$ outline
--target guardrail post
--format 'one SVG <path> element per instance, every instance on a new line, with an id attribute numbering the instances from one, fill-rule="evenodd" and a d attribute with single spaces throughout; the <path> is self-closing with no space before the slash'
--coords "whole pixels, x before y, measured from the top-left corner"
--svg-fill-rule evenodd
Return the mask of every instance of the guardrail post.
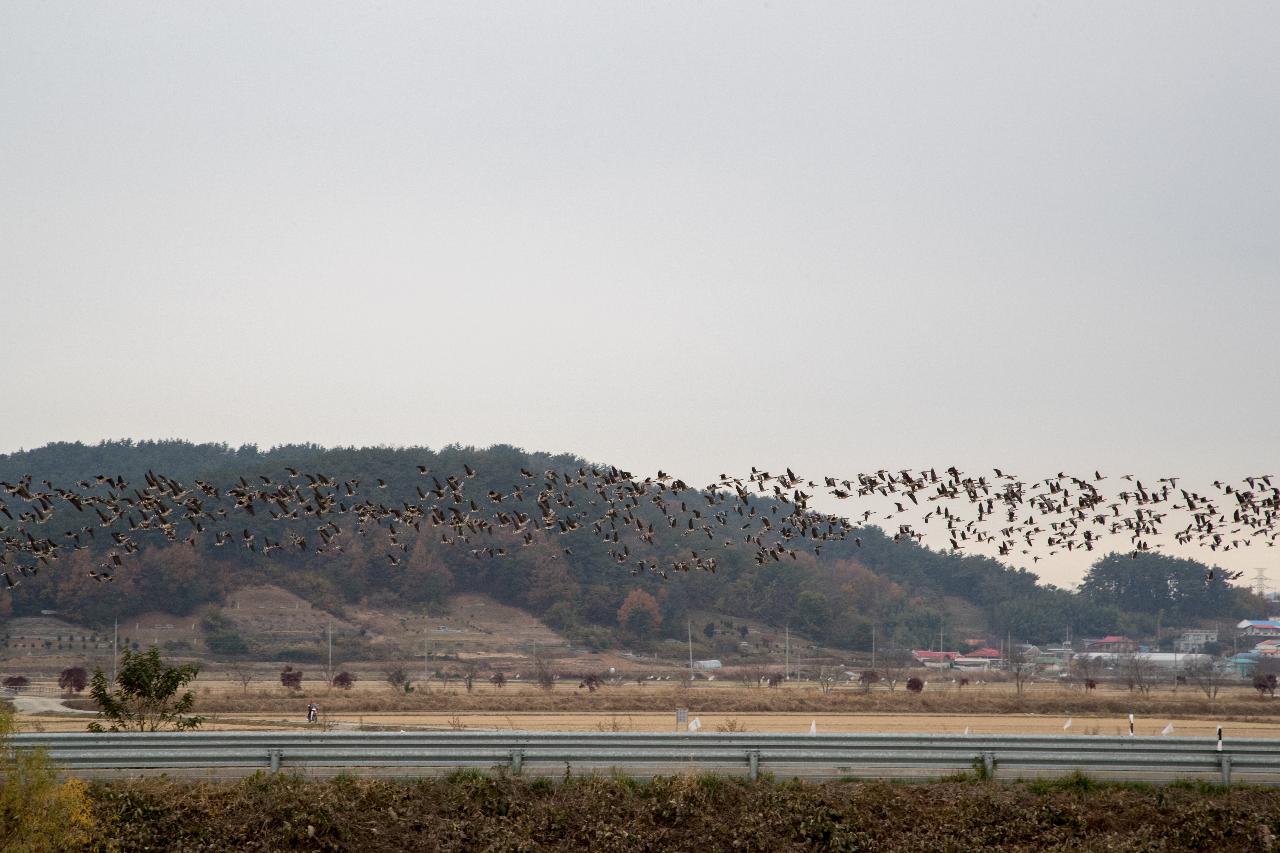
<path id="1" fill-rule="evenodd" d="M 759 750 L 749 750 L 747 754 L 749 774 L 750 781 L 757 781 L 759 774 L 759 764 L 760 754 Z"/>
<path id="2" fill-rule="evenodd" d="M 519 749 L 510 751 L 510 768 L 513 775 L 520 775 L 522 770 L 522 766 L 524 751 Z"/>
<path id="3" fill-rule="evenodd" d="M 1223 752 L 1220 756 L 1220 762 L 1222 782 L 1224 786 L 1231 786 L 1231 755 Z"/>
<path id="4" fill-rule="evenodd" d="M 995 758 L 993 753 L 985 752 L 982 755 L 982 763 L 984 770 L 984 778 L 989 779 L 993 779 L 995 770 Z"/>
<path id="5" fill-rule="evenodd" d="M 268 755 L 270 764 L 270 770 L 273 774 L 280 770 L 282 755 L 282 750 L 278 749 L 272 749 L 268 751 Z"/>

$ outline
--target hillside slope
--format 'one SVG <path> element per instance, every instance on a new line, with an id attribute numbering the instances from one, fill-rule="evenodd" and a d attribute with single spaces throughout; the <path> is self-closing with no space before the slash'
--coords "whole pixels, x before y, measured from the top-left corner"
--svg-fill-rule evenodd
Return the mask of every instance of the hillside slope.
<path id="1" fill-rule="evenodd" d="M 732 513 L 720 509 L 721 539 L 694 529 L 700 500 L 708 516 L 717 510 L 716 497 L 694 490 L 671 496 L 689 516 L 688 528 L 665 525 L 662 514 L 636 497 L 625 509 L 642 534 L 618 539 L 616 498 L 579 497 L 584 524 L 524 525 L 524 539 L 507 531 L 435 522 L 489 495 L 500 513 L 502 496 L 551 485 L 593 468 L 577 457 L 527 452 L 514 447 L 334 448 L 298 444 L 262 451 L 255 447 L 124 441 L 95 445 L 57 444 L 0 457 L 0 480 L 12 485 L 29 476 L 32 488 L 97 487 L 130 504 L 115 520 L 61 506 L 46 527 L 60 557 L 0 599 L 0 607 L 20 616 L 56 609 L 96 628 L 152 610 L 186 616 L 240 588 L 270 583 L 342 618 L 354 608 L 437 606 L 455 593 L 475 592 L 535 615 L 577 645 L 595 648 L 684 636 L 690 612 L 712 612 L 790 628 L 834 647 L 869 649 L 874 628 L 882 645 L 925 645 L 956 630 L 1042 642 L 1059 639 L 1069 629 L 1077 635 L 1123 629 L 1127 615 L 1103 602 L 1039 584 L 1035 575 L 985 558 L 939 554 L 910 541 L 896 543 L 872 526 L 812 548 L 806 539 L 780 543 L 763 562 L 757 549 L 732 541 Z M 225 531 L 192 532 L 199 522 L 133 511 L 134 499 L 178 486 L 203 483 L 238 494 L 252 517 L 226 515 Z M 269 498 L 280 483 L 305 483 L 319 476 L 333 482 L 329 513 L 309 518 Z M 356 484 L 380 511 L 375 520 L 346 511 L 341 484 Z M 741 502 L 757 518 L 782 518 L 791 509 L 766 496 Z M 647 557 L 652 567 L 682 562 L 692 546 L 705 570 L 666 572 L 634 568 Z M 120 568 L 110 564 L 121 540 L 130 546 Z M 113 573 L 112 583 L 99 582 L 104 566 Z M 632 480 L 618 471 L 621 493 Z"/>

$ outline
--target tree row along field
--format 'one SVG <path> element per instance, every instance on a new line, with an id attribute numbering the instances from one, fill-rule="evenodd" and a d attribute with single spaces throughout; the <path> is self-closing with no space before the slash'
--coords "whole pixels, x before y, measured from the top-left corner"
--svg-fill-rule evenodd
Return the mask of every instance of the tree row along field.
<path id="1" fill-rule="evenodd" d="M 677 707 L 694 713 L 751 714 L 817 713 L 855 716 L 877 714 L 951 715 L 1030 714 L 1049 716 L 1121 716 L 1131 713 L 1171 719 L 1230 719 L 1280 722 L 1280 702 L 1237 682 L 1222 686 L 1213 700 L 1194 687 L 1161 685 L 1140 691 L 1105 683 L 1095 689 L 1032 681 L 1019 692 L 1013 683 L 972 684 L 961 687 L 950 681 L 931 682 L 919 695 L 903 689 L 838 687 L 826 692 L 813 682 L 790 682 L 776 689 L 723 682 L 684 687 L 663 683 L 624 683 L 588 690 L 567 679 L 546 690 L 529 683 L 509 683 L 502 688 L 480 683 L 468 692 L 455 684 L 442 688 L 423 681 L 410 693 L 370 679 L 359 680 L 351 690 L 327 687 L 323 682 L 307 681 L 294 691 L 275 685 L 199 679 L 195 684 L 197 714 L 268 714 L 287 717 L 298 714 L 313 700 L 327 713 L 348 717 L 383 713 L 416 714 L 461 713 L 520 714 L 529 713 L 550 714 L 673 713 Z M 68 707 L 95 711 L 93 700 L 83 696 L 66 700 Z M 52 685 L 34 685 L 43 695 L 58 694 Z"/>

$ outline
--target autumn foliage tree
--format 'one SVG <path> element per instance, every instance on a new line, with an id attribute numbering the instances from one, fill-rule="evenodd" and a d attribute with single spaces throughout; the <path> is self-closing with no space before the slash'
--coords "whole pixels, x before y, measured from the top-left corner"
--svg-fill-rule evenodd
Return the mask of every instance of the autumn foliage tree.
<path id="1" fill-rule="evenodd" d="M 618 611 L 618 624 L 628 633 L 640 639 L 650 637 L 661 624 L 661 611 L 657 600 L 649 593 L 640 589 L 634 589 L 627 595 Z"/>
<path id="2" fill-rule="evenodd" d="M 87 671 L 82 667 L 70 667 L 63 670 L 60 674 L 58 680 L 58 686 L 62 689 L 69 692 L 81 692 L 88 686 L 89 678 Z"/>

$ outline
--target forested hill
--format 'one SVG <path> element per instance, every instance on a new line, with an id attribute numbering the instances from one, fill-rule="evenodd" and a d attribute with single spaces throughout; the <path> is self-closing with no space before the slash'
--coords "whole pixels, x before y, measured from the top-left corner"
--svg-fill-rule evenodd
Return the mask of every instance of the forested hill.
<path id="1" fill-rule="evenodd" d="M 43 524 L 46 536 L 60 541 L 59 556 L 0 598 L 0 608 L 21 616 L 52 608 L 91 625 L 153 609 L 186 614 L 237 586 L 269 580 L 334 611 L 359 600 L 394 604 L 435 603 L 453 591 L 479 591 L 538 615 L 559 630 L 590 644 L 604 644 L 622 629 L 682 637 L 689 610 L 712 611 L 787 626 L 827 644 L 847 648 L 869 648 L 873 625 L 882 640 L 904 646 L 924 644 L 947 624 L 946 598 L 969 602 L 983 614 L 989 635 L 1052 642 L 1067 634 L 1142 633 L 1162 610 L 1166 621 L 1232 616 L 1249 598 L 1218 580 L 1206 582 L 1204 565 L 1149 555 L 1102 560 L 1080 594 L 1041 585 L 1034 574 L 984 558 L 941 554 L 911 542 L 896 543 L 872 526 L 816 550 L 797 543 L 784 558 L 759 562 L 753 548 L 661 524 L 652 527 L 642 548 L 669 561 L 694 546 L 715 571 L 637 572 L 608 540 L 585 529 L 532 529 L 523 537 L 481 529 L 462 546 L 429 525 L 361 525 L 351 517 L 325 519 L 289 517 L 282 511 L 258 511 L 250 522 L 228 519 L 229 539 L 210 529 L 199 535 L 133 536 L 139 546 L 116 568 L 109 557 L 135 520 L 132 513 L 109 526 L 87 511 L 62 510 Z M 122 495 L 154 474 L 187 485 L 200 481 L 221 488 L 323 475 L 335 483 L 358 482 L 385 507 L 429 504 L 432 486 L 468 470 L 467 495 L 505 494 L 547 471 L 572 471 L 592 464 L 570 455 L 527 452 L 512 446 L 423 448 L 332 448 L 295 444 L 266 450 L 178 441 L 124 441 L 96 444 L 60 443 L 0 456 L 0 480 L 13 485 L 30 475 L 33 490 L 127 483 Z M 619 626 L 619 611 L 628 595 L 639 588 L 657 603 L 656 619 Z M 14 536 L 14 520 L 0 516 L 0 537 Z M 749 499 L 763 514 L 779 508 L 769 500 Z M 111 583 L 93 577 L 110 570 Z M 653 608 L 630 608 L 642 616 Z"/>

